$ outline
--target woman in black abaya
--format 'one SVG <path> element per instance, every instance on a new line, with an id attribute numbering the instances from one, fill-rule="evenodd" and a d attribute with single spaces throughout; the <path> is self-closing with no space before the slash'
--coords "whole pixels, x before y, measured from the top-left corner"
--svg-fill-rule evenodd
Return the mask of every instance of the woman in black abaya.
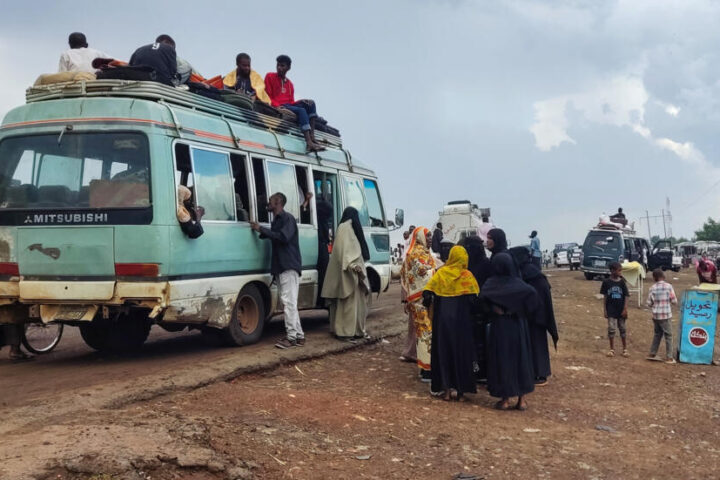
<path id="1" fill-rule="evenodd" d="M 530 251 L 525 247 L 515 247 L 508 250 L 514 259 L 523 280 L 535 289 L 540 303 L 534 314 L 528 320 L 535 380 L 535 385 L 542 386 L 547 385 L 547 379 L 551 374 L 551 369 L 547 335 L 550 334 L 557 351 L 558 333 L 554 313 L 551 292 L 551 287 L 546 277 L 532 262 Z"/>
<path id="2" fill-rule="evenodd" d="M 511 408 L 510 397 L 519 397 L 515 406 L 518 410 L 525 410 L 527 406 L 525 396 L 534 390 L 534 378 L 527 318 L 533 315 L 538 306 L 538 299 L 535 290 L 515 275 L 516 270 L 512 257 L 507 253 L 496 253 L 491 260 L 494 273 L 484 284 L 481 295 L 487 304 L 491 321 L 488 339 L 488 390 L 491 396 L 502 398 L 495 405 L 496 409 L 507 410 Z"/>
<path id="3" fill-rule="evenodd" d="M 499 253 L 506 252 L 508 248 L 508 246 L 505 232 L 503 230 L 498 228 L 494 228 L 489 231 L 487 235 L 487 248 L 492 252 L 491 258 Z"/>
<path id="4" fill-rule="evenodd" d="M 479 287 L 471 272 L 467 270 L 468 262 L 468 254 L 462 246 L 455 246 L 450 250 L 448 261 L 433 276 L 427 284 L 423 293 L 423 305 L 427 308 L 432 307 L 431 374 L 431 393 L 435 396 L 443 396 L 445 400 L 462 400 L 464 393 L 476 393 L 476 381 L 473 370 L 476 358 L 473 336 L 473 327 L 471 311 L 477 302 Z"/>
<path id="5" fill-rule="evenodd" d="M 481 289 L 483 285 L 492 274 L 491 262 L 486 255 L 484 243 L 481 238 L 474 236 L 464 238 L 459 244 L 467 250 L 469 259 L 468 270 L 472 273 Z M 488 315 L 481 309 L 474 309 L 473 316 L 474 337 L 477 359 L 476 379 L 480 383 L 486 383 L 487 375 L 487 337 Z"/>

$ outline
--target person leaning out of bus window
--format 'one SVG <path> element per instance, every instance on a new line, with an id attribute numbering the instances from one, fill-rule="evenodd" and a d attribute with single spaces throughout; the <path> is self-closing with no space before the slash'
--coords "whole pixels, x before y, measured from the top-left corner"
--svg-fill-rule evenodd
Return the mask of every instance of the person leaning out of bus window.
<path id="1" fill-rule="evenodd" d="M 276 72 L 267 73 L 265 77 L 265 89 L 271 100 L 272 106 L 284 108 L 291 111 L 297 116 L 297 120 L 305 138 L 308 152 L 324 151 L 326 149 L 318 143 L 314 137 L 315 123 L 317 117 L 315 101 L 311 100 L 303 100 L 295 101 L 294 92 L 294 85 L 287 76 L 287 72 L 291 69 L 291 60 L 289 56 L 285 55 L 279 55 L 276 60 Z"/>
<path id="2" fill-rule="evenodd" d="M 200 222 L 205 210 L 200 206 L 195 209 L 192 205 L 190 201 L 192 194 L 190 189 L 182 185 L 178 187 L 178 194 L 177 217 L 182 230 L 189 238 L 194 239 L 200 237 L 204 232 L 203 228 Z"/>

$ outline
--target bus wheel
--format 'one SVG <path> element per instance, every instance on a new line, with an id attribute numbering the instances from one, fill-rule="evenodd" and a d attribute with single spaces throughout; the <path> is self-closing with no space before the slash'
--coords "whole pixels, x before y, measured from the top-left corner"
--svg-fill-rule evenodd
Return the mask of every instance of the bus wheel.
<path id="1" fill-rule="evenodd" d="M 262 295 L 256 286 L 252 285 L 247 285 L 240 292 L 234 306 L 230 323 L 223 331 L 226 342 L 231 345 L 237 346 L 255 343 L 261 338 L 264 327 L 265 318 L 266 314 Z"/>
<path id="2" fill-rule="evenodd" d="M 79 325 L 82 340 L 90 347 L 96 350 L 101 351 L 107 350 L 107 343 L 108 329 L 103 325 L 98 322 L 91 322 L 87 323 L 83 323 Z"/>
<path id="3" fill-rule="evenodd" d="M 147 315 L 149 311 L 142 309 L 131 309 L 129 313 L 120 315 L 116 322 L 112 323 L 107 327 L 111 329 L 107 338 L 107 345 L 109 350 L 116 353 L 120 353 L 139 350 L 147 339 L 151 328 L 151 323 Z"/>
<path id="4" fill-rule="evenodd" d="M 135 309 L 126 314 L 121 314 L 115 321 L 103 320 L 96 320 L 92 322 L 81 324 L 80 328 L 82 337 L 86 344 L 97 351 L 119 353 L 139 350 L 149 335 L 151 326 L 146 310 Z"/>
<path id="5" fill-rule="evenodd" d="M 585 275 L 586 280 L 593 280 L 594 278 L 594 274 L 588 272 L 584 272 L 584 277 Z"/>

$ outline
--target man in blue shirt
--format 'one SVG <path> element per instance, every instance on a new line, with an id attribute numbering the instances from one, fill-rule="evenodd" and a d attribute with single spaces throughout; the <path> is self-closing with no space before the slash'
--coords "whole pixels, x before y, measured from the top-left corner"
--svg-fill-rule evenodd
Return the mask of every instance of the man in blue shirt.
<path id="1" fill-rule="evenodd" d="M 531 242 L 530 243 L 530 247 L 532 255 L 532 260 L 533 264 L 537 266 L 540 269 L 542 269 L 542 251 L 541 251 L 539 238 L 537 236 L 537 231 L 533 230 L 530 235 Z"/>

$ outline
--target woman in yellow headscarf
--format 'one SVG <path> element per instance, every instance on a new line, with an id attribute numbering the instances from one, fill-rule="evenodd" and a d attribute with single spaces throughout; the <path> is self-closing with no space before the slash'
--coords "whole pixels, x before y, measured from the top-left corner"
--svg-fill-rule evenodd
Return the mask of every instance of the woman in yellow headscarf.
<path id="1" fill-rule="evenodd" d="M 422 293 L 425 287 L 435 272 L 435 260 L 429 249 L 430 241 L 430 231 L 424 227 L 417 227 L 413 232 L 407 254 L 401 269 L 401 283 L 406 305 L 406 311 L 414 322 L 416 335 L 416 355 L 421 381 L 430 382 L 430 365 L 431 361 L 430 354 L 432 330 L 430 317 L 427 310 L 422 304 Z"/>
<path id="2" fill-rule="evenodd" d="M 468 268 L 468 253 L 462 246 L 455 246 L 450 251 L 448 259 L 444 266 L 440 268 L 426 286 L 423 295 L 423 304 L 427 307 L 431 307 L 432 327 L 431 364 L 431 395 L 441 396 L 446 400 L 462 400 L 465 393 L 476 393 L 476 382 L 474 371 L 477 366 L 476 352 L 473 337 L 474 328 L 472 314 L 478 299 L 479 289 L 478 283 Z"/>

